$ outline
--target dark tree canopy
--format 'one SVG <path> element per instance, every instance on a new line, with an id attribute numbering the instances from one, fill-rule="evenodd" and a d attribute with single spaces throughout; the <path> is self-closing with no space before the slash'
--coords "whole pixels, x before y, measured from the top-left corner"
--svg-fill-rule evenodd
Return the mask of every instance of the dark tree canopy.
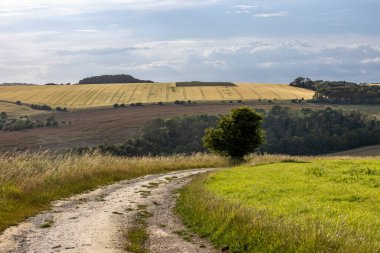
<path id="1" fill-rule="evenodd" d="M 123 74 L 119 75 L 106 75 L 96 76 L 85 78 L 79 81 L 79 84 L 98 84 L 117 83 L 153 83 L 152 81 L 148 80 L 143 80 L 137 79 L 132 76 Z"/>
<path id="2" fill-rule="evenodd" d="M 313 100 L 316 102 L 323 102 L 345 104 L 380 104 L 380 86 L 374 86 L 362 84 L 357 84 L 352 82 L 340 81 L 324 81 L 320 80 L 314 81 L 308 78 L 298 77 L 289 85 L 312 90 L 316 91 Z"/>
<path id="3" fill-rule="evenodd" d="M 235 108 L 231 110 L 230 114 L 222 117 L 218 122 L 216 127 L 207 129 L 203 140 L 205 147 L 214 152 L 235 159 L 241 159 L 246 155 L 255 151 L 264 141 L 264 132 L 262 128 L 262 123 L 263 117 L 248 107 L 241 107 L 239 108 Z"/>

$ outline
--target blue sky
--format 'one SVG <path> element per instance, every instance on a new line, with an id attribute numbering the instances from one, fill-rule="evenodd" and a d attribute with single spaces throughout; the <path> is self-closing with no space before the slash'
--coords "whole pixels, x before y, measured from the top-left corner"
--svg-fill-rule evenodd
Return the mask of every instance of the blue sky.
<path id="1" fill-rule="evenodd" d="M 209 81 L 225 81 L 287 83 L 299 76 L 328 80 L 343 80 L 361 82 L 380 82 L 380 37 L 379 20 L 380 0 L 332 0 L 328 1 L 300 0 L 233 1 L 229 0 L 111 0 L 107 1 L 93 0 L 0 0 L 0 82 L 31 82 L 35 83 L 58 82 L 75 82 L 85 77 L 104 74 L 130 74 L 139 78 L 163 82 L 200 80 Z"/>

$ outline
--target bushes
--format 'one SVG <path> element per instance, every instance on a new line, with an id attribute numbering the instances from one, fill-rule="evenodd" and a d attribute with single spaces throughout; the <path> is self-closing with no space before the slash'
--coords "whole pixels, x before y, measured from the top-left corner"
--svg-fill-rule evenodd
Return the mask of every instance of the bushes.
<path id="1" fill-rule="evenodd" d="M 1 113 L 0 116 L 0 130 L 3 131 L 17 131 L 27 129 L 31 129 L 43 127 L 53 126 L 57 126 L 58 122 L 55 120 L 54 116 L 47 118 L 45 122 L 43 122 L 39 120 L 33 121 L 31 120 L 27 117 L 18 119 L 12 118 L 7 118 L 9 117 L 5 113 Z"/>
<path id="2" fill-rule="evenodd" d="M 39 105 L 31 104 L 30 107 L 35 110 L 45 110 L 50 111 L 53 109 L 49 106 L 47 105 Z"/>

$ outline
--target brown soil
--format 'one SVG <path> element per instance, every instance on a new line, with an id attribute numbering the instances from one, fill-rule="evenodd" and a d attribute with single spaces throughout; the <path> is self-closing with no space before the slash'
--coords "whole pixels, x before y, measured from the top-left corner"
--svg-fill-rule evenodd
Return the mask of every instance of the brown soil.
<path id="1" fill-rule="evenodd" d="M 29 149 L 33 151 L 40 150 L 51 150 L 53 151 L 75 147 L 92 146 L 105 143 L 114 144 L 120 143 L 138 134 L 143 125 L 152 120 L 159 117 L 163 118 L 187 114 L 189 115 L 202 114 L 225 114 L 235 107 L 242 106 L 242 104 L 221 103 L 221 104 L 164 105 L 146 105 L 141 107 L 109 108 L 80 110 L 64 113 L 52 113 L 60 124 L 58 127 L 50 127 L 12 132 L 0 132 L 0 152 Z M 251 104 L 255 108 L 259 108 L 270 109 L 274 104 Z M 40 119 L 44 121 L 49 115 L 46 114 L 38 116 L 34 116 L 33 119 Z M 288 103 L 284 105 L 295 107 L 302 107 L 305 105 L 292 105 Z M 61 124 L 64 120 L 65 124 Z"/>

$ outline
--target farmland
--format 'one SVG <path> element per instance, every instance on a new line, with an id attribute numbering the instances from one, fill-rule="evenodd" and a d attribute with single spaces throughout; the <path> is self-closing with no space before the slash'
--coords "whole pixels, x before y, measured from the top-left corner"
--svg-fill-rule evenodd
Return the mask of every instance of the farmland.
<path id="1" fill-rule="evenodd" d="M 0 101 L 0 112 L 5 112 L 11 117 L 31 116 L 42 114 L 46 113 L 44 111 L 40 111 L 34 110 L 28 106 L 22 105 L 16 105 L 15 103 L 3 101 Z"/>
<path id="2" fill-rule="evenodd" d="M 177 100 L 181 101 L 214 102 L 237 100 L 249 101 L 262 99 L 263 100 L 275 100 L 306 99 L 312 98 L 314 92 L 306 89 L 277 84 L 263 84 L 239 83 L 234 86 L 203 86 L 178 87 L 173 83 L 148 83 L 144 84 L 114 84 L 45 86 L 8 86 L 0 87 L 0 100 L 14 102 L 19 101 L 29 104 L 45 104 L 54 107 L 58 106 L 70 108 L 88 108 L 105 106 L 109 106 L 117 103 L 119 104 L 173 102 Z"/>
<path id="3" fill-rule="evenodd" d="M 353 149 L 348 150 L 331 154 L 333 156 L 359 156 L 363 157 L 367 156 L 380 156 L 380 145 L 372 145 L 374 146 L 369 146 Z"/>
<path id="4" fill-rule="evenodd" d="M 252 166 L 244 166 L 226 170 L 199 177 L 182 191 L 177 210 L 182 216 L 189 227 L 202 236 L 209 238 L 213 243 L 219 247 L 229 248 L 231 252 L 351 252 L 353 248 L 357 252 L 380 252 L 380 220 L 378 215 L 380 211 L 380 164 L 378 160 L 312 159 L 304 157 L 287 160 L 283 162 Z"/>
<path id="5" fill-rule="evenodd" d="M 104 143 L 115 144 L 123 142 L 135 136 L 140 133 L 140 128 L 150 121 L 159 117 L 165 118 L 182 115 L 217 114 L 227 114 L 231 109 L 241 105 L 234 103 L 224 103 L 181 105 L 147 105 L 139 107 L 111 108 L 103 108 L 76 110 L 64 113 L 53 112 L 31 117 L 34 119 L 44 120 L 49 116 L 53 115 L 59 123 L 58 127 L 41 128 L 14 132 L 0 132 L 0 152 L 10 151 L 15 149 L 20 150 L 29 149 L 34 151 L 38 149 L 55 151 L 62 149 L 68 149 L 74 147 L 99 145 Z M 268 110 L 274 105 L 263 102 L 264 103 L 246 104 L 258 108 Z M 289 105 L 296 110 L 305 107 L 305 104 L 294 104 L 285 102 L 280 105 Z M 326 106 L 309 104 L 309 108 L 323 108 Z M 276 104 L 280 104 L 279 100 Z"/>

